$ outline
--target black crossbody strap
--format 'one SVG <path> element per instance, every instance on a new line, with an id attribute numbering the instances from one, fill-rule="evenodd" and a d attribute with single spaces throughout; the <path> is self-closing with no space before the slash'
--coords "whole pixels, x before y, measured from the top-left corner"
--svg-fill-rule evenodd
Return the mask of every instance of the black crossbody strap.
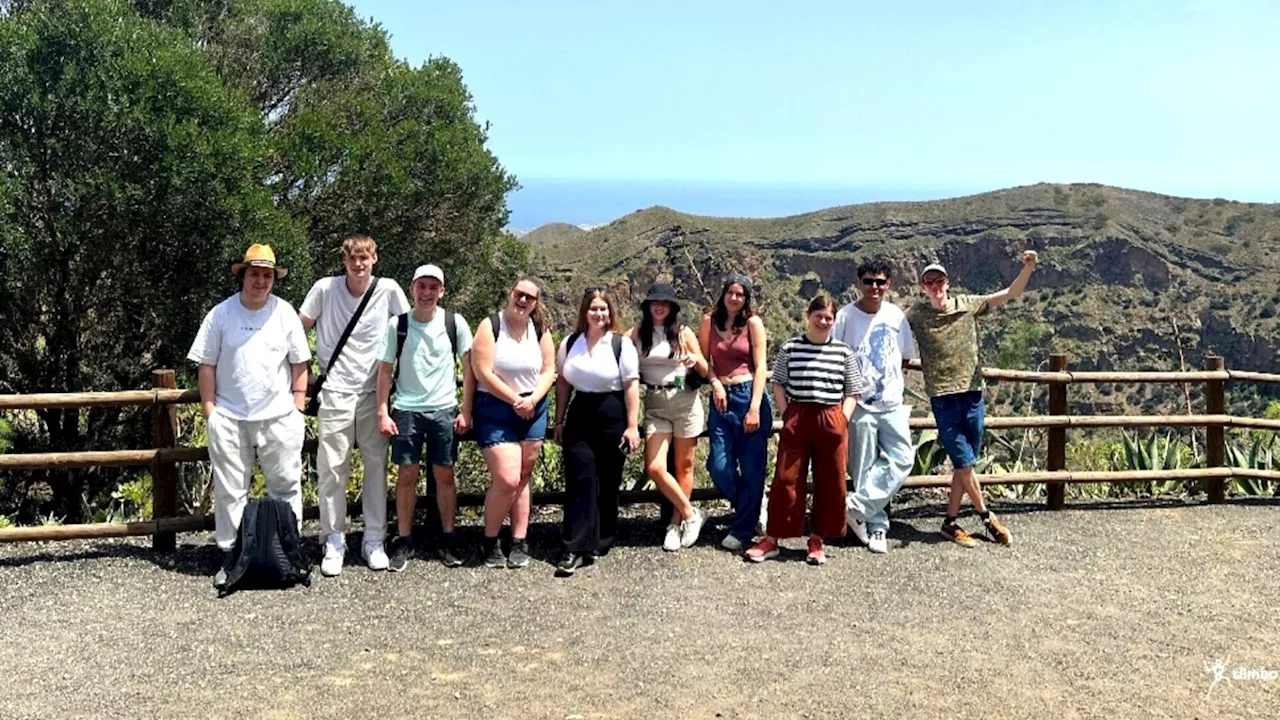
<path id="1" fill-rule="evenodd" d="M 349 338 L 352 333 L 377 286 L 377 278 L 371 278 L 370 286 L 364 294 L 360 303 L 352 317 L 343 332 L 331 355 L 325 374 L 332 370 L 336 361 Z"/>

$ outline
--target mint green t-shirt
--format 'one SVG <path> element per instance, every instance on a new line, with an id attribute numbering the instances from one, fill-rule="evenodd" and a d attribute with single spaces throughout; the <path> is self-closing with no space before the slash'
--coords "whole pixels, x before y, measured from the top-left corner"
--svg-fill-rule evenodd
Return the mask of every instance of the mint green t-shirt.
<path id="1" fill-rule="evenodd" d="M 402 352 L 399 376 L 392 399 L 392 409 L 414 412 L 428 412 L 457 407 L 456 382 L 457 364 L 450 356 L 450 344 L 444 320 L 445 311 L 439 308 L 430 322 L 424 324 L 417 321 L 409 314 L 408 331 Z M 472 333 L 465 319 L 456 315 L 457 358 L 471 350 Z M 397 321 L 389 322 L 381 354 L 382 362 L 395 363 Z"/>

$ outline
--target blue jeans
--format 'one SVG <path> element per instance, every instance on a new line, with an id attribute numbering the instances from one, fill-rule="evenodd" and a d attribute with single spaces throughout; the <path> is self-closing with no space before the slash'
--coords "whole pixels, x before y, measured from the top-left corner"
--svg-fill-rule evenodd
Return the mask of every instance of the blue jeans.
<path id="1" fill-rule="evenodd" d="M 727 403 L 725 412 L 719 412 L 712 401 L 709 425 L 709 451 L 707 469 L 715 486 L 732 504 L 736 515 L 729 533 L 743 542 L 749 542 L 755 535 L 755 527 L 759 519 L 766 476 L 768 442 L 773 420 L 771 401 L 766 387 L 760 406 L 760 426 L 754 433 L 747 433 L 743 427 L 743 420 L 750 407 L 753 381 L 726 387 Z"/>
<path id="2" fill-rule="evenodd" d="M 937 427 L 939 441 L 943 446 L 956 469 L 973 467 L 981 453 L 984 425 L 985 408 L 982 390 L 938 396 L 930 400 Z"/>

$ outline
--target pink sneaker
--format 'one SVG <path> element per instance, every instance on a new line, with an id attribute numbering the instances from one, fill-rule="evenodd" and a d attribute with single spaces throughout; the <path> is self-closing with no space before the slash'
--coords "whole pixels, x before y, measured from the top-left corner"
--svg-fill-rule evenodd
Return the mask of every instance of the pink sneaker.
<path id="1" fill-rule="evenodd" d="M 814 565 L 820 565 L 825 563 L 826 559 L 824 547 L 822 539 L 816 536 L 811 536 L 808 540 L 808 544 L 807 563 Z"/>
<path id="2" fill-rule="evenodd" d="M 761 562 L 778 556 L 780 552 L 779 546 L 773 538 L 766 536 L 746 552 L 746 558 L 753 562 Z"/>

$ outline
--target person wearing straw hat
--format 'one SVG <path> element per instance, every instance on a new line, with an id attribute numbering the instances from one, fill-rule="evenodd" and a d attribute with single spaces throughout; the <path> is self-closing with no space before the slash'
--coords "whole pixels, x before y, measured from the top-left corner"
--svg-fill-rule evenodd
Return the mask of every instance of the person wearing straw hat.
<path id="1" fill-rule="evenodd" d="M 977 542 L 956 522 L 963 497 L 967 492 L 991 540 L 1004 545 L 1011 544 L 1011 533 L 986 507 L 973 469 L 980 455 L 985 413 L 982 372 L 976 318 L 1023 294 L 1037 260 L 1037 252 L 1029 250 L 1022 253 L 1022 269 L 1009 287 L 991 295 L 950 295 L 950 278 L 944 266 L 937 263 L 929 264 L 919 275 L 927 299 L 912 306 L 906 316 L 917 344 L 928 395 L 936 422 L 939 440 L 952 462 L 953 472 L 946 518 L 940 534 L 965 547 L 973 547 Z"/>
<path id="2" fill-rule="evenodd" d="M 364 523 L 362 557 L 371 570 L 387 570 L 390 562 L 384 547 L 387 507 L 387 451 L 390 441 L 380 430 L 377 379 L 382 349 L 391 318 L 409 312 L 410 304 L 399 284 L 391 278 L 375 278 L 372 271 L 378 260 L 376 242 L 369 236 L 357 235 L 346 238 L 341 249 L 345 274 L 320 279 L 312 286 L 299 309 L 303 328 L 316 330 L 316 353 L 321 364 L 323 384 L 318 393 L 318 419 L 317 475 L 320 515 L 320 538 L 323 548 L 321 574 L 328 577 L 340 575 L 346 553 L 347 491 L 354 451 L 359 448 L 363 464 L 362 506 Z"/>
<path id="3" fill-rule="evenodd" d="M 307 369 L 311 355 L 304 329 L 292 305 L 272 293 L 276 282 L 287 274 L 287 268 L 278 266 L 272 247 L 255 243 L 231 269 L 241 282 L 241 290 L 212 308 L 205 316 L 187 357 L 197 364 L 201 407 L 206 423 L 215 499 L 215 539 L 225 558 L 214 579 L 215 586 L 223 586 L 247 499 L 255 458 L 262 468 L 268 496 L 289 503 L 300 526 L 302 514 L 301 454 L 305 428 L 302 410 L 306 400 Z"/>
<path id="4" fill-rule="evenodd" d="M 704 520 L 702 512 L 689 503 L 694 483 L 694 465 L 698 439 L 705 427 L 705 413 L 697 391 L 689 381 L 693 373 L 704 378 L 710 369 L 700 350 L 696 333 L 679 321 L 681 306 L 671 285 L 666 283 L 654 283 L 641 303 L 641 323 L 629 333 L 638 350 L 640 379 L 644 389 L 645 461 L 646 471 L 664 497 L 675 507 L 664 538 L 663 549 L 671 552 L 696 544 Z M 667 470 L 668 445 L 674 446 L 674 475 Z"/>

